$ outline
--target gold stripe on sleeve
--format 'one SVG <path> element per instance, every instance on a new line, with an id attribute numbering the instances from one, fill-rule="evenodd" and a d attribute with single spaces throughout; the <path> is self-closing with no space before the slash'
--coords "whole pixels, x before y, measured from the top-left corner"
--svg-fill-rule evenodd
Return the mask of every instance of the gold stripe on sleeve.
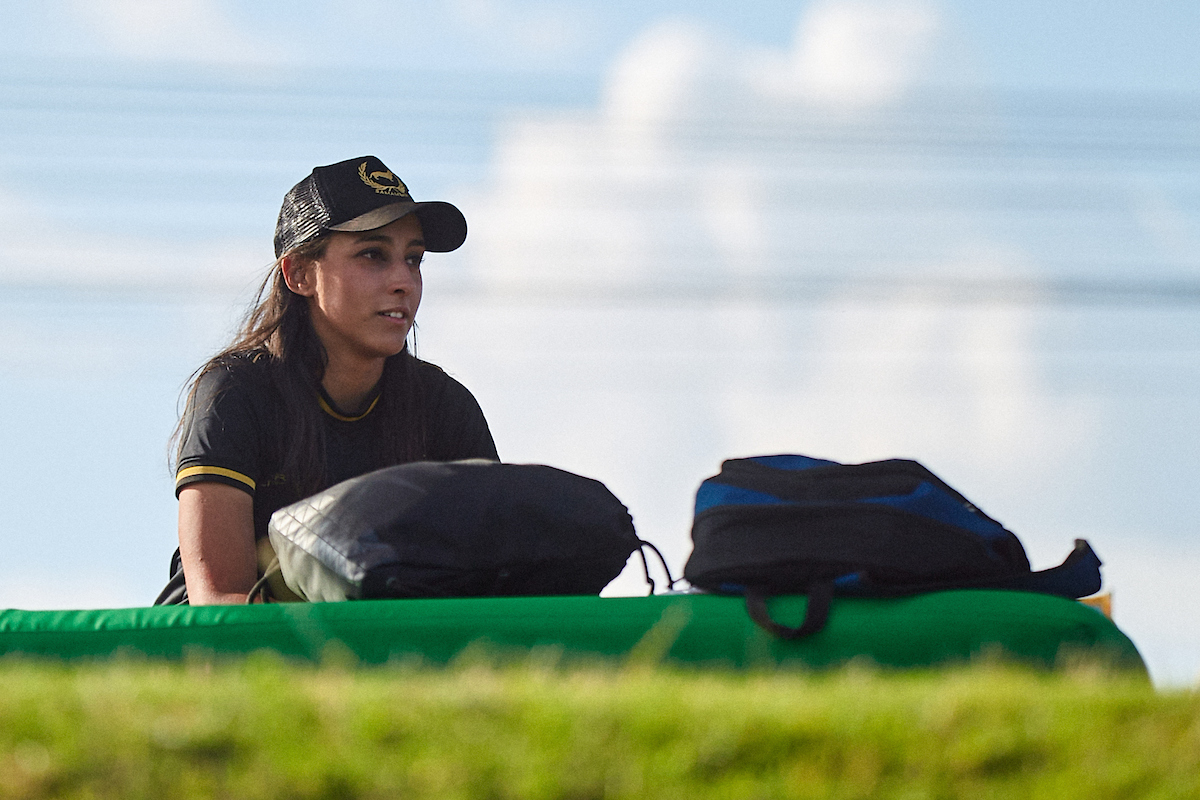
<path id="1" fill-rule="evenodd" d="M 256 484 L 254 480 L 236 471 L 220 467 L 204 466 L 194 466 L 179 470 L 176 477 L 176 484 L 185 479 L 198 475 L 216 475 L 236 480 L 248 486 L 252 491 L 256 489 Z"/>

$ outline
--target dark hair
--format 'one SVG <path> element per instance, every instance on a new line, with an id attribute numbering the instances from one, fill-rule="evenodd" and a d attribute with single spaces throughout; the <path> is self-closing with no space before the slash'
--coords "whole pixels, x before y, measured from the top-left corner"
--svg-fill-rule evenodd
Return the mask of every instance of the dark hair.
<path id="1" fill-rule="evenodd" d="M 329 358 L 311 322 L 307 300 L 287 287 L 279 258 L 262 284 L 232 343 L 198 369 L 190 378 L 184 410 L 171 438 L 175 457 L 172 467 L 178 462 L 178 450 L 185 442 L 184 425 L 199 412 L 195 407 L 198 383 L 208 373 L 246 359 L 257 363 L 265 359 L 270 381 L 282 402 L 283 422 L 289 434 L 281 457 L 281 472 L 289 477 L 302 498 L 329 486 L 325 465 L 325 432 L 317 399 Z M 386 360 L 381 383 L 381 398 L 374 412 L 384 417 L 383 434 L 376 441 L 374 468 L 423 459 L 426 455 L 424 404 L 415 374 L 416 360 L 407 347 Z M 285 254 L 305 263 L 321 259 L 329 240 L 324 235 Z"/>

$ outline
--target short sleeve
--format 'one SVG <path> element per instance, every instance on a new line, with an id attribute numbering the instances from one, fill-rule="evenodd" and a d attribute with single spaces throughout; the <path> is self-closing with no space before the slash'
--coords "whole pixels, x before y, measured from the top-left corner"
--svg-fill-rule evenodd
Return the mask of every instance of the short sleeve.
<path id="1" fill-rule="evenodd" d="M 253 495 L 262 476 L 263 447 L 262 388 L 255 385 L 244 370 L 219 364 L 212 367 L 199 378 L 194 395 L 185 412 L 176 475 L 176 496 L 186 486 L 201 482 L 218 482 L 239 488 Z"/>

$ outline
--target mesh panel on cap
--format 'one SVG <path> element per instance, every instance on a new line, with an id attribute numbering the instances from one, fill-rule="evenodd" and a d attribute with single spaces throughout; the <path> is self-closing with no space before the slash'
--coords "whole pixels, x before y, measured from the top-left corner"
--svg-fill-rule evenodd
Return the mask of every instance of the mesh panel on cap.
<path id="1" fill-rule="evenodd" d="M 318 192 L 314 180 L 310 176 L 290 190 L 285 198 L 277 223 L 274 241 L 277 257 L 314 238 L 322 231 L 329 219 L 329 212 Z"/>

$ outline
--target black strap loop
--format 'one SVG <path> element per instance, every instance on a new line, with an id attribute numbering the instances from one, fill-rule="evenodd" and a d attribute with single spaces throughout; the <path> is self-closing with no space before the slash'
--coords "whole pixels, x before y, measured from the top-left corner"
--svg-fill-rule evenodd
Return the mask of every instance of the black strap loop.
<path id="1" fill-rule="evenodd" d="M 801 625 L 795 628 L 780 624 L 770 617 L 766 596 L 753 589 L 747 589 L 745 593 L 745 601 L 748 613 L 752 620 L 765 630 L 783 639 L 794 640 L 816 633 L 823 629 L 828 619 L 833 595 L 833 583 L 828 580 L 811 584 L 808 588 L 805 617 Z"/>
<path id="2" fill-rule="evenodd" d="M 668 583 L 667 585 L 668 591 L 673 589 L 678 580 L 673 578 L 664 556 L 662 554 L 654 544 L 648 541 L 639 539 L 639 543 L 638 552 L 642 560 L 645 578 L 650 589 L 649 593 L 651 596 L 655 594 L 655 583 L 652 578 L 648 566 L 648 561 L 645 552 L 645 548 L 650 548 L 657 557 L 665 573 Z"/>

